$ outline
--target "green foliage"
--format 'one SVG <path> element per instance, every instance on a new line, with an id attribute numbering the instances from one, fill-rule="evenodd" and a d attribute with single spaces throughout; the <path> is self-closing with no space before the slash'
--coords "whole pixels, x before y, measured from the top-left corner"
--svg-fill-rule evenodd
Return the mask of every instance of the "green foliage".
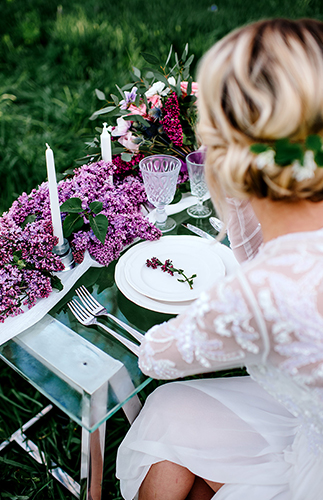
<path id="1" fill-rule="evenodd" d="M 70 214 L 65 217 L 63 224 L 64 237 L 69 238 L 72 234 L 72 233 L 82 229 L 85 224 L 84 219 L 88 221 L 90 227 L 95 235 L 103 245 L 104 244 L 109 224 L 109 220 L 105 215 L 100 213 L 103 208 L 103 202 L 93 202 L 89 204 L 89 209 L 85 211 L 82 207 L 82 200 L 79 198 L 70 198 L 63 203 L 60 207 L 61 212 L 64 212 Z"/>
<path id="2" fill-rule="evenodd" d="M 255 143 L 250 146 L 250 151 L 257 155 L 261 154 L 267 151 L 274 151 L 274 160 L 277 165 L 284 166 L 288 166 L 297 160 L 302 166 L 304 163 L 304 157 L 306 150 L 311 150 L 314 154 L 314 160 L 319 167 L 323 167 L 323 160 L 322 141 L 320 136 L 316 135 L 309 135 L 306 139 L 304 144 L 291 142 L 288 138 L 283 138 L 276 141 L 270 145 L 263 143 Z"/>
<path id="3" fill-rule="evenodd" d="M 236 27 L 260 18 L 277 16 L 322 18 L 322 0 L 283 0 L 279 2 L 272 0 L 259 0 L 256 5 L 249 0 L 242 3 L 237 0 L 219 0 L 216 11 L 211 9 L 212 3 L 208 0 L 179 0 L 161 1 L 135 0 L 114 2 L 110 0 L 62 0 L 58 2 L 51 0 L 1 0 L 0 5 L 0 176 L 1 180 L 0 213 L 9 207 L 14 199 L 24 191 L 28 192 L 46 178 L 45 145 L 47 141 L 54 151 L 57 171 L 61 173 L 76 166 L 77 160 L 85 155 L 84 142 L 95 135 L 95 125 L 88 119 L 97 107 L 96 87 L 106 95 L 115 94 L 116 82 L 122 87 L 128 80 L 131 67 L 143 67 L 144 61 L 141 53 L 153 54 L 159 60 L 167 60 L 170 43 L 176 53 L 182 54 L 187 40 L 195 57 L 192 63 L 193 74 L 201 55 L 217 40 Z M 115 106 L 119 103 L 116 97 Z"/>

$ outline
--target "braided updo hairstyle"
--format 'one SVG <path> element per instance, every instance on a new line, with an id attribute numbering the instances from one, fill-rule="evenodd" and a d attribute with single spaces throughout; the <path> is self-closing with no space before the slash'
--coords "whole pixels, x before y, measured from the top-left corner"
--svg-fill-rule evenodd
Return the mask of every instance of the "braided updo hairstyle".
<path id="1" fill-rule="evenodd" d="M 323 201 L 323 168 L 316 168 L 314 177 L 299 182 L 292 176 L 292 166 L 269 165 L 260 170 L 256 166 L 256 155 L 250 152 L 250 145 L 256 142 L 270 143 L 280 138 L 288 138 L 292 141 L 304 141 L 309 134 L 323 134 L 323 23 L 308 19 L 298 20 L 274 19 L 254 23 L 233 32 L 212 47 L 203 58 L 199 70 L 199 93 L 198 102 L 200 118 L 198 130 L 202 143 L 207 147 L 206 166 L 206 175 L 213 201 L 222 215 L 224 196 L 243 198 L 254 196 L 260 198 L 267 197 L 273 200 L 290 200 L 307 199 L 313 201 Z"/>

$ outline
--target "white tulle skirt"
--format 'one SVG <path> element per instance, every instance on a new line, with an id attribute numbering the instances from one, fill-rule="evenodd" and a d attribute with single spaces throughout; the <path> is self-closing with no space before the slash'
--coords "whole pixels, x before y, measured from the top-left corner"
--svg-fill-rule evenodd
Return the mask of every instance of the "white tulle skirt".
<path id="1" fill-rule="evenodd" d="M 323 457 L 309 453 L 306 438 L 301 434 L 298 420 L 255 382 L 249 377 L 229 378 L 171 382 L 160 387 L 149 396 L 143 409 L 126 436 L 119 449 L 117 460 L 117 476 L 120 480 L 122 496 L 127 500 L 134 498 L 151 465 L 160 461 L 167 460 L 186 467 L 196 475 L 209 480 L 226 484 L 214 495 L 214 500 L 323 500 Z"/>

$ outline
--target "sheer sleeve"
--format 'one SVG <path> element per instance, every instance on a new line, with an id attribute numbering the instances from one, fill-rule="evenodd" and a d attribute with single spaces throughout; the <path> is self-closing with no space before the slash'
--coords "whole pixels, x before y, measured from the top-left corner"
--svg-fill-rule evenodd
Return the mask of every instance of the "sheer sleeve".
<path id="1" fill-rule="evenodd" d="M 253 259 L 263 241 L 261 227 L 248 200 L 241 200 L 230 198 L 227 199 L 228 207 L 228 235 L 231 247 L 237 259 L 240 263 L 249 260 Z"/>
<path id="2" fill-rule="evenodd" d="M 154 327 L 147 332 L 140 350 L 139 364 L 142 371 L 153 378 L 166 379 L 177 378 L 199 373 L 208 372 L 263 362 L 268 353 L 265 328 L 262 324 L 257 305 L 250 288 L 244 277 L 240 275 L 231 278 L 227 278 L 207 292 L 203 292 L 198 300 L 184 313 L 165 323 Z"/>

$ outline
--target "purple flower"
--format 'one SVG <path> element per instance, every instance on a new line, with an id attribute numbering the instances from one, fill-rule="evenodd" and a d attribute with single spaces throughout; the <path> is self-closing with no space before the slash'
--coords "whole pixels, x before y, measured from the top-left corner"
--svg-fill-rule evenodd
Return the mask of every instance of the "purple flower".
<path id="1" fill-rule="evenodd" d="M 0 323 L 8 317 L 23 313 L 22 305 L 33 306 L 38 299 L 48 297 L 52 290 L 51 281 L 51 273 L 62 270 L 63 266 L 60 259 L 52 251 L 58 240 L 53 234 L 49 198 L 48 185 L 46 181 L 28 195 L 24 193 L 15 201 L 10 209 L 0 217 Z M 155 240 L 161 236 L 161 232 L 143 216 L 141 209 L 147 199 L 143 183 L 131 174 L 122 181 L 116 174 L 114 186 L 108 181 L 109 177 L 119 167 L 104 161 L 85 165 L 74 170 L 74 176 L 60 181 L 58 185 L 59 202 L 62 203 L 72 197 L 80 197 L 83 210 L 88 210 L 91 202 L 96 201 L 102 202 L 102 212 L 110 221 L 104 245 L 96 238 L 86 218 L 82 229 L 71 236 L 71 244 L 74 258 L 77 263 L 81 263 L 86 250 L 101 264 L 106 265 L 118 258 L 124 246 L 139 238 L 149 240 Z M 62 217 L 67 217 L 63 212 Z M 143 155 L 137 155 L 139 159 Z"/>
<path id="2" fill-rule="evenodd" d="M 137 94 L 137 88 L 135 85 L 130 92 L 126 91 L 124 92 L 125 98 L 125 100 L 121 100 L 119 104 L 121 109 L 127 109 L 128 105 L 135 102 Z"/>
<path id="3" fill-rule="evenodd" d="M 164 130 L 166 134 L 175 146 L 183 146 L 183 132 L 179 117 L 180 115 L 180 110 L 177 97 L 175 92 L 171 92 L 170 96 L 167 100 L 163 107 L 162 112 L 163 117 L 161 121 Z"/>

